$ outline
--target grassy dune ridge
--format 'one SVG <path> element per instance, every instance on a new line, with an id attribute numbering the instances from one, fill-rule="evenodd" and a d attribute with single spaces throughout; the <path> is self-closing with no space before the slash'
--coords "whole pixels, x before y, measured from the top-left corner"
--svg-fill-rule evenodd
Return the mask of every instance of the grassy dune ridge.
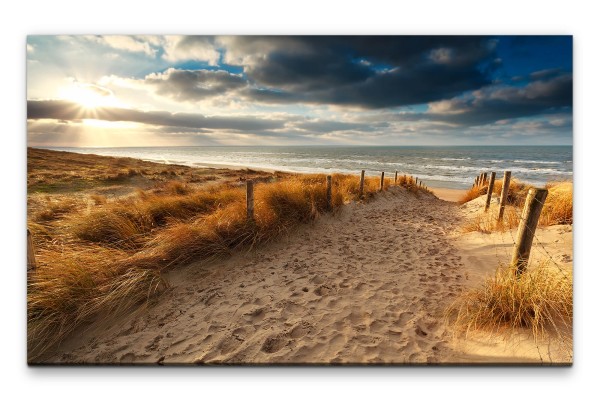
<path id="1" fill-rule="evenodd" d="M 559 268 L 548 259 L 537 264 L 530 265 L 523 274 L 517 275 L 514 266 L 502 265 L 498 267 L 494 276 L 487 279 L 482 286 L 474 288 L 460 295 L 447 310 L 447 315 L 453 322 L 458 330 L 467 333 L 471 330 L 482 330 L 502 333 L 510 337 L 516 330 L 525 329 L 532 334 L 534 339 L 547 338 L 549 334 L 563 341 L 568 337 L 572 337 L 573 299 L 572 271 Z M 497 221 L 497 209 L 492 209 L 487 213 L 480 212 L 461 227 L 463 232 L 471 232 L 475 231 L 489 234 L 493 232 L 514 229 L 519 226 L 521 213 L 528 191 L 532 186 L 515 180 L 511 180 L 503 221 Z M 544 187 L 549 190 L 537 226 L 547 226 L 563 224 L 573 224 L 573 182 L 550 182 Z M 474 187 L 466 192 L 460 203 L 465 204 L 487 193 L 487 187 Z M 501 181 L 494 184 L 494 194 L 500 196 L 502 185 Z"/>
<path id="2" fill-rule="evenodd" d="M 492 207 L 488 213 L 478 215 L 463 225 L 462 230 L 466 232 L 477 231 L 488 233 L 495 231 L 502 231 L 517 227 L 520 220 L 521 211 L 529 190 L 535 186 L 511 179 L 503 221 L 497 222 L 497 206 Z M 548 192 L 538 224 L 542 226 L 548 226 L 560 224 L 573 224 L 573 186 L 572 182 L 565 181 L 563 182 L 549 182 L 545 187 Z M 465 204 L 487 193 L 487 186 L 474 187 L 466 191 L 458 203 Z M 493 190 L 493 194 L 499 197 L 501 194 L 502 182 L 496 181 Z"/>
<path id="3" fill-rule="evenodd" d="M 176 265 L 225 256 L 241 248 L 245 249 L 274 239 L 301 223 L 307 223 L 329 212 L 326 199 L 325 174 L 300 175 L 262 172 L 196 169 L 137 161 L 131 161 L 134 168 L 128 167 L 130 160 L 30 149 L 28 156 L 28 227 L 34 236 L 38 269 L 31 275 L 28 285 L 28 339 L 29 357 L 34 358 L 82 324 L 101 314 L 122 311 L 135 304 L 150 299 L 167 286 L 160 272 Z M 332 199 L 334 213 L 346 203 L 359 200 L 359 181 L 357 176 L 334 174 L 333 178 Z M 255 220 L 247 222 L 244 185 L 247 179 L 255 179 Z M 363 201 L 370 200 L 379 190 L 379 178 L 366 178 Z M 417 187 L 411 177 L 401 176 L 397 184 L 416 194 L 426 190 Z M 392 185 L 392 180 L 386 179 L 384 189 Z M 110 172 L 107 178 L 98 166 Z M 119 176 L 117 182 L 109 177 Z"/>

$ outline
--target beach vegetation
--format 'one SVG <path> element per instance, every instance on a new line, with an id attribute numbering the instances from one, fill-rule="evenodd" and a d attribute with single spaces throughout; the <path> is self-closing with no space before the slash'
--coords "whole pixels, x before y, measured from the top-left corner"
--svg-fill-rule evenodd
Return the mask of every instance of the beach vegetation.
<path id="1" fill-rule="evenodd" d="M 524 330 L 530 333 L 536 341 L 549 335 L 562 336 L 570 336 L 572 328 L 573 302 L 572 272 L 550 265 L 549 261 L 545 261 L 529 268 L 518 276 L 514 267 L 500 266 L 493 277 L 487 279 L 481 286 L 462 293 L 447 310 L 447 316 L 458 331 L 467 334 L 471 331 L 485 331 L 503 334 L 508 337 L 520 330 Z"/>

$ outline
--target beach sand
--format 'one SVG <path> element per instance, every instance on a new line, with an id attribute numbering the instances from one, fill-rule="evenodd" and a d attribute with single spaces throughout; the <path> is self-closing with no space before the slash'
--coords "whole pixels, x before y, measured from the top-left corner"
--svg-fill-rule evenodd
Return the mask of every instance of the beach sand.
<path id="1" fill-rule="evenodd" d="M 455 189 L 436 187 L 429 187 L 429 191 L 430 190 L 440 199 L 445 200 L 451 202 L 458 202 L 465 193 L 465 190 Z"/>
<path id="2" fill-rule="evenodd" d="M 282 364 L 437 363 L 571 363 L 572 345 L 550 341 L 537 344 L 525 334 L 507 339 L 493 334 L 472 332 L 467 339 L 455 332 L 444 318 L 445 309 L 464 290 L 479 285 L 494 272 L 499 263 L 506 263 L 512 245 L 511 234 L 460 233 L 459 226 L 470 217 L 481 212 L 481 197 L 464 206 L 426 194 L 416 195 L 394 186 L 368 204 L 348 204 L 337 216 L 323 216 L 312 224 L 303 226 L 276 242 L 212 263 L 194 263 L 167 273 L 170 288 L 157 299 L 119 318 L 104 315 L 89 326 L 81 329 L 61 344 L 58 350 L 45 356 L 43 363 L 198 364 L 225 363 Z M 538 230 L 538 239 L 548 247 L 547 251 L 566 268 L 572 269 L 572 226 L 555 226 Z"/>

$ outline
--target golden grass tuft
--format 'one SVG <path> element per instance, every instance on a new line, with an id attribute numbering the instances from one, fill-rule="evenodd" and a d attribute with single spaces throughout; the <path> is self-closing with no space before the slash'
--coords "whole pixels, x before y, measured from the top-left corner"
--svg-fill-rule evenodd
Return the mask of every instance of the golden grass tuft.
<path id="1" fill-rule="evenodd" d="M 53 199 L 49 198 L 47 199 L 44 207 L 37 211 L 33 217 L 34 221 L 39 222 L 46 222 L 50 221 L 55 220 L 76 209 L 79 205 L 79 203 L 76 199 L 64 197 L 64 198 Z"/>
<path id="2" fill-rule="evenodd" d="M 217 208 L 243 198 L 243 193 L 242 189 L 222 188 L 198 192 L 189 192 L 185 195 L 172 195 L 173 190 L 158 194 L 149 194 L 139 190 L 137 199 L 118 202 L 113 203 L 91 213 L 84 218 L 79 218 L 72 223 L 72 232 L 80 239 L 126 249 L 139 247 L 141 238 L 153 230 L 170 222 L 186 220 L 196 216 L 212 212 Z"/>
<path id="3" fill-rule="evenodd" d="M 540 218 L 540 224 L 545 225 L 568 224 L 573 224 L 573 186 L 572 182 L 558 182 L 556 183 L 549 183 L 546 187 L 548 190 L 548 194 Z"/>
<path id="4" fill-rule="evenodd" d="M 526 329 L 530 331 L 536 341 L 550 334 L 560 335 L 572 327 L 573 307 L 572 274 L 551 266 L 546 262 L 527 270 L 518 277 L 513 267 L 499 267 L 494 277 L 490 278 L 480 287 L 463 293 L 447 310 L 447 316 L 459 331 L 467 334 L 471 330 L 491 331 L 509 336 L 517 330 Z"/>
<path id="5" fill-rule="evenodd" d="M 107 313 L 118 313 L 137 303 L 148 299 L 158 292 L 165 284 L 157 271 L 132 268 L 118 261 L 126 255 L 116 251 L 94 246 L 89 248 L 65 249 L 63 251 L 45 250 L 37 256 L 39 267 L 28 280 L 28 359 L 32 361 L 61 338 L 79 325 L 88 321 L 100 311 Z"/>

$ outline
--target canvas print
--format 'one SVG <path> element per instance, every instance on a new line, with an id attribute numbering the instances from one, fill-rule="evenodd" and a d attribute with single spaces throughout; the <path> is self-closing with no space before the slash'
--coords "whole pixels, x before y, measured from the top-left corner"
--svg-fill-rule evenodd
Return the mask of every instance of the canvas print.
<path id="1" fill-rule="evenodd" d="M 573 272 L 573 77 L 572 36 L 316 36 L 39 35 L 27 37 L 27 362 L 33 365 L 96 364 L 117 365 L 294 364 L 343 365 L 572 364 Z"/>

